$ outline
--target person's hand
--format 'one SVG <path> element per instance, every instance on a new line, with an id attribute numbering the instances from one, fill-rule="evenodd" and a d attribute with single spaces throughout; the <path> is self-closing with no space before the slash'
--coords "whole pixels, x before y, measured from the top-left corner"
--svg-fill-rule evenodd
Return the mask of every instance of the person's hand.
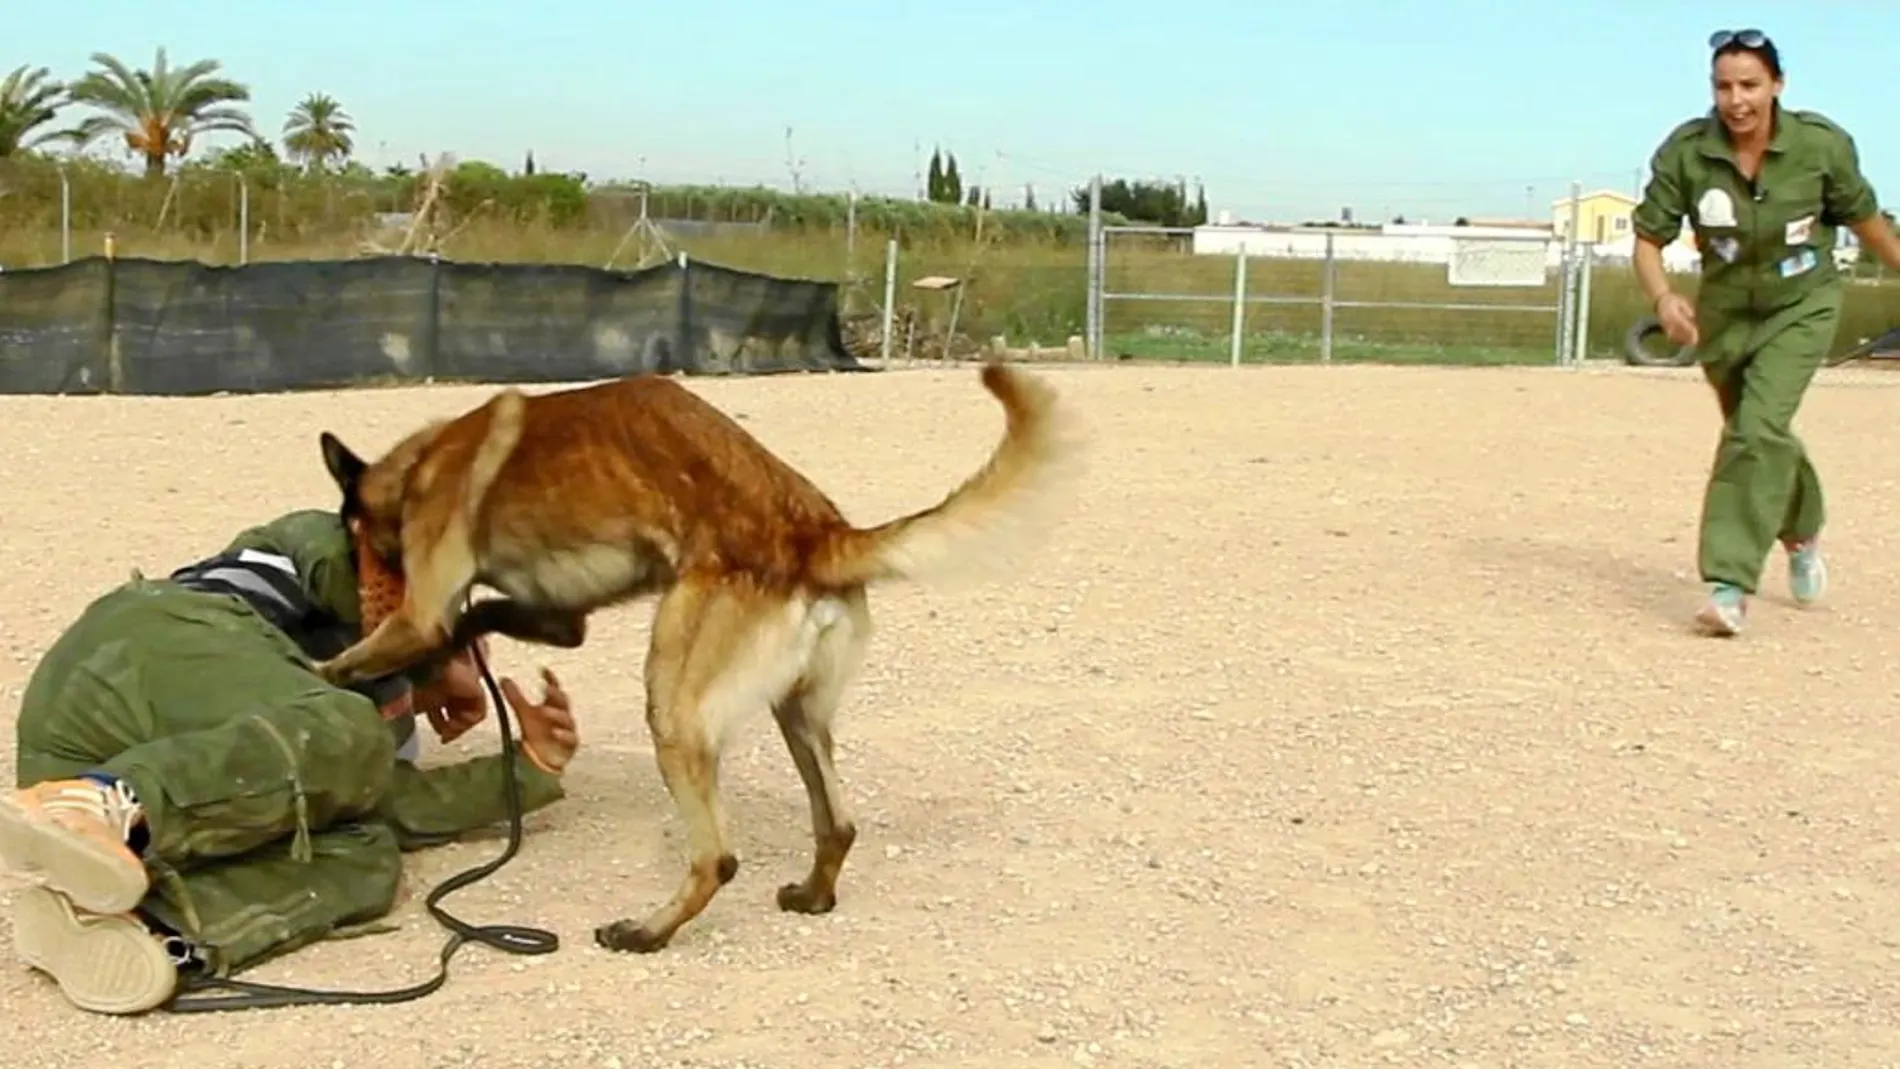
<path id="1" fill-rule="evenodd" d="M 487 698 L 471 652 L 464 650 L 447 662 L 432 685 L 416 694 L 416 709 L 424 713 L 441 742 L 449 744 L 481 722 L 487 714 Z M 485 642 L 479 641 L 483 655 L 487 653 Z"/>
<path id="2" fill-rule="evenodd" d="M 1659 322 L 1669 339 L 1679 346 L 1693 346 L 1699 342 L 1699 329 L 1694 305 L 1688 298 L 1678 293 L 1671 292 L 1664 295 L 1657 303 L 1656 309 Z"/>
<path id="3" fill-rule="evenodd" d="M 540 703 L 530 703 L 512 677 L 500 680 L 500 689 L 519 721 L 522 747 L 533 762 L 545 771 L 557 775 L 563 771 L 578 749 L 579 739 L 568 698 L 552 670 L 543 666 L 541 673 L 544 684 L 544 695 Z"/>

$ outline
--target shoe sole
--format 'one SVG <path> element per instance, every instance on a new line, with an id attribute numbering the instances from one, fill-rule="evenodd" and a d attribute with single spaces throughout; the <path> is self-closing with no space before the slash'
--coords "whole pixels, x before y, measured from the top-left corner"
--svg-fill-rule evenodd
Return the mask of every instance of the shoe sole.
<path id="1" fill-rule="evenodd" d="M 67 895 L 76 906 L 94 914 L 121 914 L 137 907 L 149 890 L 149 879 L 142 865 L 131 859 L 129 852 L 119 852 L 34 815 L 9 794 L 0 794 L 0 860 L 11 870 Z"/>
<path id="2" fill-rule="evenodd" d="M 1717 637 L 1734 637 L 1741 632 L 1741 624 L 1733 624 L 1725 618 L 1719 609 L 1713 605 L 1706 605 L 1696 613 L 1695 620 L 1707 634 Z"/>
<path id="3" fill-rule="evenodd" d="M 68 1000 L 79 1008 L 102 1014 L 125 1015 L 141 1013 L 162 1005 L 177 989 L 177 969 L 162 944 L 135 920 L 125 915 L 79 916 L 70 900 L 43 887 L 28 887 L 17 895 L 14 906 L 15 945 L 20 960 L 52 977 Z"/>

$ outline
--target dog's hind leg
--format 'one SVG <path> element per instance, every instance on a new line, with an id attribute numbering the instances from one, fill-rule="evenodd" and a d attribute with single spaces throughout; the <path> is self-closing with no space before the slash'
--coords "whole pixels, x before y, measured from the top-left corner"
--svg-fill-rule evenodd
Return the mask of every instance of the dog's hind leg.
<path id="1" fill-rule="evenodd" d="M 685 580 L 667 594 L 656 611 L 647 663 L 648 720 L 661 777 L 688 829 L 688 870 L 672 898 L 642 921 L 619 920 L 596 929 L 596 942 L 607 949 L 647 953 L 663 948 L 680 928 L 703 911 L 721 887 L 735 877 L 740 863 L 731 851 L 718 782 L 720 750 L 728 727 L 737 717 L 778 704 L 803 670 L 802 658 L 796 658 L 800 616 L 787 611 L 785 600 L 719 583 Z"/>
<path id="2" fill-rule="evenodd" d="M 846 689 L 856 674 L 871 627 L 861 591 L 845 599 L 820 604 L 820 611 L 842 611 L 842 615 L 823 629 L 806 672 L 785 700 L 774 706 L 773 713 L 808 795 L 815 850 L 811 869 L 804 882 L 782 885 L 776 894 L 780 910 L 809 914 L 827 913 L 836 905 L 836 887 L 843 864 L 854 843 L 857 831 L 834 764 L 832 720 Z"/>

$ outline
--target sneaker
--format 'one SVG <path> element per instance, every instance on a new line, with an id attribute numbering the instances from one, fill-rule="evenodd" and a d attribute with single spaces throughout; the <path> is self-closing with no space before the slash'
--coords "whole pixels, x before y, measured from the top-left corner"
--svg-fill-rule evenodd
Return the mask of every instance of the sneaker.
<path id="1" fill-rule="evenodd" d="M 149 878 L 143 862 L 128 845 L 133 829 L 142 823 L 144 813 L 129 785 L 120 780 L 110 785 L 88 778 L 41 783 L 0 795 L 0 865 L 66 895 L 78 909 L 100 914 L 122 914 L 137 907 L 149 890 Z"/>
<path id="2" fill-rule="evenodd" d="M 1787 548 L 1790 592 L 1797 605 L 1805 607 L 1818 603 L 1825 591 L 1827 583 L 1827 569 L 1816 539 L 1810 539 Z"/>
<path id="3" fill-rule="evenodd" d="M 1719 583 L 1713 586 L 1709 599 L 1696 616 L 1696 621 L 1710 634 L 1723 637 L 1734 636 L 1742 630 L 1746 613 L 1746 596 L 1740 588 L 1729 584 Z"/>
<path id="4" fill-rule="evenodd" d="M 145 1012 L 161 1005 L 172 996 L 178 985 L 178 957 L 132 913 L 94 914 L 78 909 L 68 897 L 44 887 L 31 886 L 15 896 L 13 924 L 17 956 L 28 965 L 50 976 L 70 1002 L 81 1009 L 102 1014 L 127 1015 Z"/>

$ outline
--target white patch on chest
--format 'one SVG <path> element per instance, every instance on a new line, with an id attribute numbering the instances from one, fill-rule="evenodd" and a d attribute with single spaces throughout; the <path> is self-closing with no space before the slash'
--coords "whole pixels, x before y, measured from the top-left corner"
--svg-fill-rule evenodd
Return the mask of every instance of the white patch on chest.
<path id="1" fill-rule="evenodd" d="M 1697 203 L 1697 220 L 1702 226 L 1719 228 L 1736 226 L 1738 222 L 1736 217 L 1734 202 L 1726 191 L 1718 188 L 1707 189 Z"/>
<path id="2" fill-rule="evenodd" d="M 1784 229 L 1784 244 L 1791 246 L 1806 244 L 1811 240 L 1815 218 L 1812 214 L 1789 222 Z"/>

